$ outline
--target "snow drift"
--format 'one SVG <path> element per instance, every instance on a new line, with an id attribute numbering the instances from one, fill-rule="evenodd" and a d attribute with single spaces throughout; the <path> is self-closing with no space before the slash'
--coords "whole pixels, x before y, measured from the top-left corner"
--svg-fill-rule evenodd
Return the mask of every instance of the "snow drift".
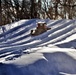
<path id="1" fill-rule="evenodd" d="M 0 75 L 22 75 L 20 74 L 25 75 L 71 75 L 76 74 L 76 65 L 75 67 L 76 61 L 76 50 L 75 52 L 76 44 L 76 20 L 64 20 L 66 19 L 60 20 L 51 20 L 47 19 L 43 20 L 37 19 L 33 19 L 29 20 L 22 20 L 8 25 L 2 26 L 0 28 L 0 62 L 1 60 L 0 67 Z M 37 22 L 45 22 L 47 23 L 47 27 L 49 27 L 52 29 L 40 35 L 32 37 L 30 34 L 31 29 L 35 29 Z M 10 73 L 9 71 L 10 69 Z"/>

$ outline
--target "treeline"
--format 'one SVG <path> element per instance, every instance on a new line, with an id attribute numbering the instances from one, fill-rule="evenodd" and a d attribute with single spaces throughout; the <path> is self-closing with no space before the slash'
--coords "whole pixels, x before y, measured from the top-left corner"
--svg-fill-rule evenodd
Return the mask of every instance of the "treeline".
<path id="1" fill-rule="evenodd" d="M 56 19 L 75 19 L 76 17 L 76 0 L 0 0 L 0 25 L 2 25 L 10 23 L 18 20 L 25 19 L 40 18 L 47 19 L 45 18 Z"/>

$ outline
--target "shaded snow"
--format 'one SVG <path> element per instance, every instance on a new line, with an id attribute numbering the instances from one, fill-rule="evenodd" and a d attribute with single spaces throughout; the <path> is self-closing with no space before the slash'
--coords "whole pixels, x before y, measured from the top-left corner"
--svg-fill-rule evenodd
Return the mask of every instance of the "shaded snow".
<path id="1" fill-rule="evenodd" d="M 51 20 L 47 19 L 43 20 L 39 19 L 32 19 L 30 20 L 22 20 L 8 25 L 8 24 L 4 26 L 5 32 L 3 29 L 2 31 L 2 26 L 0 26 L 0 62 L 3 62 L 1 63 L 0 64 L 0 75 L 76 75 L 76 20 Z M 30 30 L 35 28 L 37 24 L 37 22 L 46 22 L 48 27 L 51 27 L 51 30 L 49 30 L 46 32 L 40 35 L 34 37 L 30 35 Z"/>

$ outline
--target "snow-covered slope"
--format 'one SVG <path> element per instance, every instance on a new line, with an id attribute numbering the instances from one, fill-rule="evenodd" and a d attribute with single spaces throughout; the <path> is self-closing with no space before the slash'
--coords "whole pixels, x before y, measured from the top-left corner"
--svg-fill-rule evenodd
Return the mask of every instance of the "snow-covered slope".
<path id="1" fill-rule="evenodd" d="M 76 20 L 64 20 L 66 19 L 60 20 L 51 20 L 47 19 L 43 20 L 39 19 L 32 19 L 30 20 L 23 20 L 13 23 L 9 25 L 1 26 L 0 29 L 0 60 L 2 63 L 0 64 L 3 69 L 4 70 L 0 70 L 0 75 L 6 75 L 4 74 L 11 75 L 44 75 L 69 75 L 76 74 L 76 65 L 75 67 L 76 61 L 76 50 L 75 52 L 76 44 Z M 37 23 L 38 22 L 42 21 L 40 22 L 46 22 L 48 27 L 51 27 L 51 30 L 49 30 L 46 32 L 40 35 L 34 37 L 30 35 L 30 31 L 36 27 Z M 9 70 L 7 70 L 7 68 L 10 69 L 10 73 L 9 74 Z M 6 70 L 5 71 L 5 72 L 2 71 Z M 14 72 L 15 70 L 15 74 Z"/>

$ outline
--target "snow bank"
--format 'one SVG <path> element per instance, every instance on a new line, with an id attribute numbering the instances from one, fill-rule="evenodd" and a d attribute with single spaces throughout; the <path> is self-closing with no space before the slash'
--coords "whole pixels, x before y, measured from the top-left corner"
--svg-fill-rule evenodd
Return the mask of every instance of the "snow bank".
<path id="1" fill-rule="evenodd" d="M 29 20 L 23 20 L 10 24 L 11 25 L 0 26 L 0 63 L 0 75 L 76 75 L 76 42 L 76 20 L 51 20 L 47 19 L 43 20 L 39 19 L 33 19 Z M 46 22 L 48 27 L 52 27 L 50 28 L 52 29 L 40 35 L 34 37 L 30 35 L 30 33 L 31 29 L 35 29 L 37 22 Z"/>

